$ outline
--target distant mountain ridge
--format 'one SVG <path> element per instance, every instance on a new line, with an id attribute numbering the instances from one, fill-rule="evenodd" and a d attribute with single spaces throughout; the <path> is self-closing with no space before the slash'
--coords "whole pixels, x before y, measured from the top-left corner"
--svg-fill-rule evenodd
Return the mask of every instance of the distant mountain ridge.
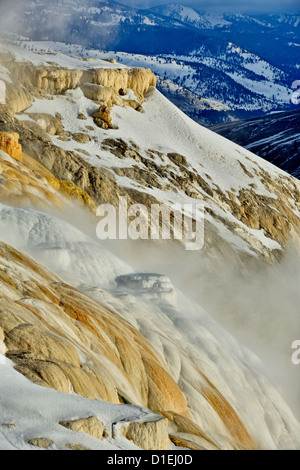
<path id="1" fill-rule="evenodd" d="M 240 121 L 212 126 L 210 129 L 219 134 L 244 147 L 272 163 L 300 180 L 299 156 L 300 154 L 300 110 L 281 113 L 276 113 L 266 116 Z"/>

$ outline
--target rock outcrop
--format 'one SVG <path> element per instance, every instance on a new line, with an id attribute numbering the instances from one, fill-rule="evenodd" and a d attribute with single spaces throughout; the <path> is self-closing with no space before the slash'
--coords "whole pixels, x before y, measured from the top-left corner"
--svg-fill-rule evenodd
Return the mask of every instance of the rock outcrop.
<path id="1" fill-rule="evenodd" d="M 4 342 L 7 348 L 7 355 L 15 361 L 19 370 L 34 381 L 67 393 L 71 391 L 89 398 L 99 398 L 121 404 L 123 395 L 132 402 L 136 402 L 152 409 L 171 409 L 179 413 L 187 414 L 187 406 L 184 398 L 175 382 L 165 370 L 160 358 L 140 334 L 122 321 L 119 317 L 69 286 L 62 284 L 49 273 L 29 259 L 12 249 L 2 245 L 0 256 L 2 266 L 9 265 L 10 275 L 1 270 L 1 287 L 6 286 L 11 294 L 2 303 L 6 309 L 0 313 L 0 324 L 5 336 Z M 20 265 L 27 266 L 26 296 L 34 302 L 14 302 L 13 298 L 19 297 L 15 288 Z M 88 354 L 94 366 L 88 365 L 89 361 L 82 364 L 76 348 L 81 348 L 84 355 Z M 19 298 L 24 295 L 24 289 L 20 284 Z M 49 320 L 54 319 L 49 324 L 47 318 L 50 312 Z"/>
<path id="2" fill-rule="evenodd" d="M 151 421 L 144 422 L 142 421 L 138 422 L 120 423 L 117 428 L 121 428 L 121 434 L 129 440 L 133 441 L 135 445 L 136 445 L 144 450 L 151 450 L 155 449 L 166 450 L 170 450 L 171 443 L 168 434 L 168 420 L 164 418 L 158 416 Z"/>
<path id="3" fill-rule="evenodd" d="M 14 80 L 14 86 L 8 86 L 8 99 L 7 104 L 11 105 L 17 113 L 29 107 L 32 100 L 32 96 L 40 96 L 46 93 L 50 95 L 62 94 L 71 89 L 82 87 L 86 94 L 92 99 L 106 101 L 108 104 L 117 101 L 122 102 L 121 96 L 126 94 L 128 88 L 133 91 L 140 104 L 144 99 L 144 93 L 148 92 L 149 87 L 156 85 L 156 77 L 150 69 L 134 68 L 108 68 L 92 69 L 67 69 L 53 65 L 43 66 L 35 66 L 31 63 L 15 62 L 11 56 L 8 54 L 2 56 L 2 61 L 10 72 Z"/>
<path id="4" fill-rule="evenodd" d="M 93 215 L 96 213 L 97 207 L 95 203 L 89 195 L 70 181 L 59 180 L 43 166 L 23 152 L 21 146 L 17 142 L 18 138 L 18 134 L 2 133 L 0 138 L 6 151 L 0 150 L 0 169 L 1 173 L 0 202 L 19 207 L 25 207 L 29 205 L 33 205 L 37 208 L 54 208 L 58 210 L 64 210 L 72 203 L 87 207 Z"/>
<path id="5" fill-rule="evenodd" d="M 104 429 L 105 429 L 104 425 L 100 420 L 93 416 L 86 418 L 74 419 L 76 420 L 60 421 L 59 424 L 73 431 L 78 432 L 82 432 L 90 435 L 91 436 L 101 440 L 103 439 Z"/>
<path id="6" fill-rule="evenodd" d="M 35 447 L 43 449 L 50 447 L 53 443 L 54 442 L 50 439 L 42 437 L 38 437 L 36 438 L 32 438 L 27 441 L 29 444 Z"/>
<path id="7" fill-rule="evenodd" d="M 29 108 L 33 101 L 33 97 L 30 91 L 28 91 L 20 82 L 15 85 L 12 83 L 6 83 L 6 102 L 14 113 L 19 113 Z"/>
<path id="8" fill-rule="evenodd" d="M 35 166 L 49 179 L 49 183 L 54 185 L 57 189 L 61 188 L 72 195 L 78 194 L 83 201 L 88 201 L 88 205 L 94 208 L 103 203 L 110 203 L 117 207 L 119 202 L 119 196 L 127 196 L 130 203 L 131 198 L 126 190 L 117 184 L 111 172 L 102 170 L 93 166 L 77 152 L 67 151 L 53 144 L 48 138 L 46 133 L 39 133 L 25 122 L 19 121 L 11 116 L 5 107 L 0 107 L 0 132 L 7 133 L 11 132 L 19 134 L 23 152 L 29 157 L 31 169 Z"/>

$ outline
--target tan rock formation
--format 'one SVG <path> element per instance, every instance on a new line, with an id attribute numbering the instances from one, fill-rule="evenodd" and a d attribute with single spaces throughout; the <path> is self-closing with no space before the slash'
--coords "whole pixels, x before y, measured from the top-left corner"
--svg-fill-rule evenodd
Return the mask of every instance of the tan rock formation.
<path id="1" fill-rule="evenodd" d="M 50 66 L 34 66 L 33 64 L 22 62 L 18 63 L 11 60 L 11 57 L 7 57 L 4 61 L 6 66 L 14 78 L 15 87 L 21 87 L 27 97 L 26 99 L 30 100 L 30 91 L 34 94 L 41 92 L 51 94 L 61 94 L 70 89 L 75 89 L 83 85 L 87 93 L 91 93 L 95 96 L 100 93 L 99 88 L 93 88 L 98 92 L 93 91 L 91 86 L 89 92 L 84 84 L 89 84 L 100 85 L 105 88 L 102 92 L 107 97 L 106 93 L 115 99 L 117 95 L 125 94 L 128 88 L 132 89 L 140 103 L 144 100 L 143 96 L 150 86 L 156 86 L 156 77 L 150 69 L 134 68 L 106 68 L 83 70 L 65 69 L 54 65 Z M 19 111 L 25 109 L 30 105 L 19 104 L 14 107 Z M 17 99 L 8 98 L 8 103 L 17 102 Z M 16 89 L 12 89 L 11 93 L 17 93 Z"/>
<path id="2" fill-rule="evenodd" d="M 214 449 L 230 450 L 249 449 L 255 450 L 256 446 L 241 422 L 237 414 L 230 405 L 218 391 L 211 385 L 209 394 L 213 390 L 215 402 L 211 401 L 213 407 L 221 406 L 218 410 L 220 416 L 224 423 L 225 427 L 228 427 L 228 435 L 217 435 L 208 430 L 203 429 L 190 419 L 180 415 L 168 412 L 161 413 L 170 420 L 170 437 L 173 442 L 184 447 L 188 447 L 194 450 L 197 450 L 202 448 L 207 450 Z"/>
<path id="3" fill-rule="evenodd" d="M 72 134 L 73 141 L 74 140 L 79 143 L 85 143 L 90 141 L 90 137 L 86 134 L 81 132 Z"/>
<path id="4" fill-rule="evenodd" d="M 80 87 L 82 91 L 87 98 L 98 102 L 104 104 L 109 107 L 113 106 L 115 104 L 119 106 L 124 106 L 124 101 L 119 94 L 115 91 L 113 87 L 105 86 L 90 83 L 86 83 Z"/>
<path id="5" fill-rule="evenodd" d="M 37 123 L 47 134 L 52 135 L 57 135 L 61 136 L 65 135 L 62 124 L 61 125 L 61 120 L 56 117 L 49 114 L 43 113 L 27 113 L 27 115 Z"/>
<path id="6" fill-rule="evenodd" d="M 103 439 L 104 429 L 104 424 L 94 416 L 89 416 L 91 417 L 73 420 L 65 421 L 60 421 L 59 424 L 73 431 L 85 433 L 90 435 L 101 440 Z"/>
<path id="7" fill-rule="evenodd" d="M 35 447 L 42 448 L 44 449 L 48 447 L 53 444 L 53 441 L 47 438 L 39 437 L 35 438 L 32 438 L 27 441 L 30 444 Z"/>
<path id="8" fill-rule="evenodd" d="M 8 298 L 1 300 L 1 305 L 5 305 L 5 312 L 0 312 L 0 324 L 5 336 L 4 341 L 8 349 L 8 356 L 14 360 L 18 369 L 32 380 L 65 392 L 73 391 L 78 394 L 91 398 L 98 397 L 116 403 L 121 403 L 118 393 L 146 406 L 168 409 L 185 414 L 187 410 L 185 399 L 173 379 L 164 369 L 158 355 L 139 333 L 122 321 L 119 317 L 69 286 L 60 283 L 42 268 L 10 248 L 1 246 L 0 260 L 13 268 L 15 255 L 19 259 L 18 263 L 25 263 L 29 269 L 26 285 L 26 296 L 36 300 L 30 305 L 26 302 L 16 303 Z M 15 274 L 8 275 L 1 271 L 1 286 L 9 286 L 14 299 L 18 296 L 13 277 L 18 275 L 18 269 L 16 264 Z M 78 347 L 90 357 L 92 366 L 80 362 L 77 351 Z M 21 286 L 20 296 L 25 296 Z"/>
<path id="9" fill-rule="evenodd" d="M 142 422 L 131 422 L 124 424 L 120 424 L 121 429 L 121 433 L 129 440 L 133 441 L 133 443 L 144 450 L 171 450 L 171 444 L 168 433 L 168 419 L 158 417 L 152 421 Z"/>
<path id="10" fill-rule="evenodd" d="M 33 97 L 31 93 L 20 83 L 16 85 L 8 83 L 6 85 L 6 102 L 10 107 L 14 113 L 14 114 L 19 113 L 25 110 L 30 107 L 33 101 Z"/>
<path id="11" fill-rule="evenodd" d="M 70 198 L 76 202 L 80 202 L 84 206 L 88 208 L 94 215 L 97 210 L 97 205 L 91 197 L 85 191 L 81 189 L 73 183 L 69 181 L 63 180 L 59 180 L 59 181 L 55 179 L 56 182 L 58 182 L 58 189 L 60 193 L 64 194 L 69 198 Z M 50 182 L 49 178 L 47 182 Z"/>
<path id="12" fill-rule="evenodd" d="M 57 190 L 62 186 L 62 191 L 70 192 L 70 196 L 75 196 L 74 188 L 77 187 L 76 193 L 82 195 L 83 201 L 89 201 L 88 205 L 91 207 L 103 203 L 110 203 L 118 207 L 119 196 L 126 195 L 131 202 L 129 194 L 115 182 L 112 172 L 94 167 L 85 159 L 80 156 L 77 152 L 66 151 L 50 142 L 46 135 L 39 134 L 33 129 L 28 127 L 26 122 L 21 122 L 14 119 L 10 114 L 7 107 L 3 107 L 2 113 L 0 108 L 0 131 L 7 132 L 14 132 L 19 134 L 24 153 L 23 160 L 27 155 L 26 164 L 33 173 L 32 178 L 36 173 L 43 175 L 47 180 L 47 182 Z M 35 198 L 33 194 L 32 200 L 32 204 L 36 206 Z M 51 194 L 49 202 L 51 205 Z M 10 180 L 12 175 L 8 175 Z M 26 191 L 25 186 L 22 190 Z M 17 195 L 12 198 L 17 198 Z"/>
<path id="13" fill-rule="evenodd" d="M 121 95 L 125 94 L 121 88 L 118 93 L 113 87 L 105 86 L 90 83 L 86 83 L 80 88 L 86 97 L 99 103 L 109 108 L 115 105 L 123 107 L 129 106 L 138 111 L 142 110 L 141 102 L 143 101 L 143 94 L 136 92 L 139 96 L 136 100 L 124 98 L 123 99 Z M 147 87 L 147 81 L 145 81 L 144 88 L 142 86 L 141 90 Z"/>
<path id="14" fill-rule="evenodd" d="M 128 75 L 128 79 L 127 88 L 132 89 L 137 97 L 138 101 L 142 103 L 144 99 L 144 94 L 148 91 L 150 87 L 156 87 L 156 77 L 150 69 L 143 69 L 129 69 Z"/>
<path id="15" fill-rule="evenodd" d="M 13 159 L 6 153 L 0 150 L 0 170 L 2 179 L 0 187 L 0 202 L 15 206 L 24 207 L 29 204 L 37 208 L 54 208 L 62 210 L 67 206 L 69 200 L 77 204 L 87 207 L 94 215 L 97 209 L 97 205 L 87 193 L 72 182 L 55 178 L 53 174 L 35 160 L 23 153 L 22 161 Z M 2 140 L 7 144 L 7 136 Z"/>
<path id="16" fill-rule="evenodd" d="M 24 62 L 20 63 L 14 62 L 5 63 L 14 78 L 15 83 L 22 84 L 26 89 L 35 93 L 39 90 L 51 94 L 60 94 L 69 89 L 74 89 L 78 87 L 83 74 L 83 70 L 75 70 L 65 69 L 54 66 L 34 66 L 33 64 Z"/>
<path id="17" fill-rule="evenodd" d="M 125 95 L 128 88 L 134 92 L 139 102 L 142 103 L 144 99 L 144 93 L 152 86 L 156 86 L 156 77 L 150 69 L 135 68 L 131 69 L 124 68 L 122 69 L 111 69 L 91 69 L 83 73 L 82 83 L 90 83 L 110 88 L 118 94 Z"/>
<path id="18" fill-rule="evenodd" d="M 79 444 L 70 444 L 66 443 L 65 446 L 67 448 L 71 450 L 80 451 L 91 450 L 86 447 Z"/>
<path id="19" fill-rule="evenodd" d="M 92 115 L 94 122 L 97 126 L 101 128 L 106 129 L 111 128 L 109 129 L 114 129 L 111 119 L 110 111 L 108 107 L 104 105 L 101 105 L 98 110 L 95 111 Z"/>

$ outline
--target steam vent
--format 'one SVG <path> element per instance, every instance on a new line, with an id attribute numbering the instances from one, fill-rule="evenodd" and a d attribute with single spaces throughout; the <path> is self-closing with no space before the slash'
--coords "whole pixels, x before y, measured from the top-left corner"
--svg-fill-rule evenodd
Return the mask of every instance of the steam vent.
<path id="1" fill-rule="evenodd" d="M 149 297 L 159 298 L 167 301 L 171 303 L 176 303 L 176 293 L 174 289 L 173 285 L 168 277 L 164 275 L 153 273 L 134 273 L 132 274 L 122 275 L 117 277 L 116 280 L 118 287 L 128 289 L 126 290 L 132 291 L 136 294 L 143 294 Z"/>

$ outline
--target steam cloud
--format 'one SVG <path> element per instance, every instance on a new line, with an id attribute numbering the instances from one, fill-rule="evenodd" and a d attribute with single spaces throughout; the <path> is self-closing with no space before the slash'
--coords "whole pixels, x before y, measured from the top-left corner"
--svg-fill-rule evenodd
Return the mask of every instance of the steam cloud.
<path id="1" fill-rule="evenodd" d="M 203 307 L 215 320 L 244 345 L 253 351 L 261 360 L 265 367 L 265 372 L 293 411 L 296 417 L 300 419 L 300 365 L 292 364 L 292 342 L 300 339 L 300 317 L 299 313 L 300 297 L 300 253 L 294 245 L 290 246 L 281 262 L 265 265 L 259 262 L 245 265 L 243 274 L 234 259 L 225 257 L 212 263 L 207 262 L 201 252 L 188 252 L 172 243 L 153 244 L 149 243 L 111 241 L 108 247 L 140 271 L 155 272 L 168 275 L 176 288 Z"/>
<path id="2" fill-rule="evenodd" d="M 84 7 L 96 6 L 101 7 L 98 3 L 90 0 L 80 0 L 70 2 L 66 0 L 53 0 L 50 5 L 47 0 L 36 0 L 36 6 L 27 0 L 0 0 L 0 31 L 11 33 L 28 37 L 32 40 L 44 40 L 65 42 L 87 46 L 87 41 L 84 28 L 89 27 L 89 41 L 95 39 L 98 47 L 104 47 L 107 42 L 107 37 L 111 42 L 119 35 L 119 27 L 116 25 L 108 31 L 104 24 L 102 29 L 99 26 L 95 27 L 90 23 L 85 24 L 85 20 L 81 13 L 80 9 Z M 27 14 L 35 8 L 34 15 Z M 90 32 L 93 27 L 93 34 Z"/>

